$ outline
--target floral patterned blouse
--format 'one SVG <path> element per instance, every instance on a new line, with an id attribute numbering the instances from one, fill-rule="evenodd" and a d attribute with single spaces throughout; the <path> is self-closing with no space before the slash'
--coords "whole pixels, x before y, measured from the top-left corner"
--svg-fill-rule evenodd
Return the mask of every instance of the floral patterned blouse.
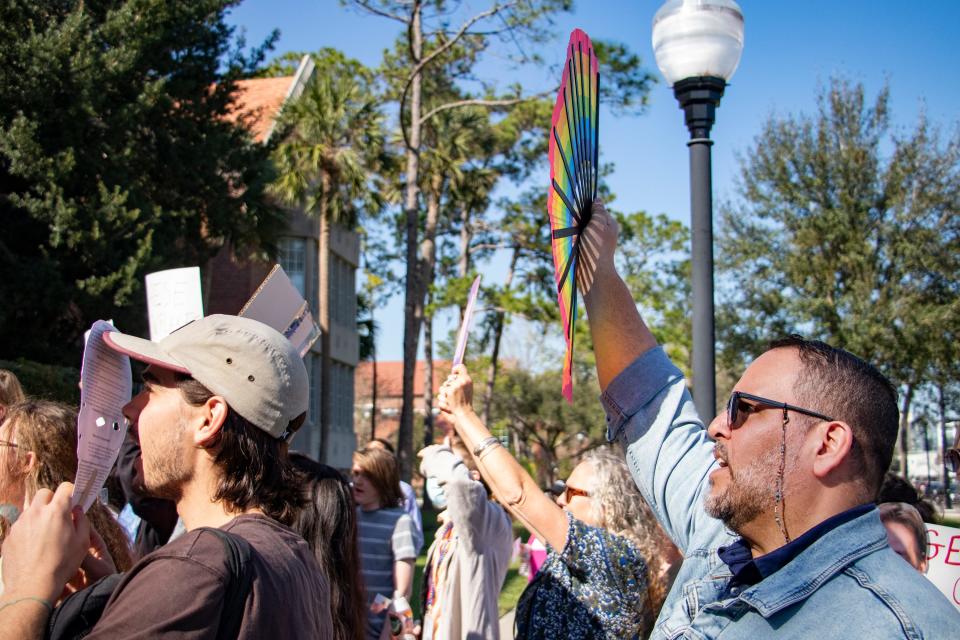
<path id="1" fill-rule="evenodd" d="M 569 526 L 566 546 L 560 554 L 548 547 L 548 560 L 520 597 L 516 611 L 516 640 L 632 639 L 650 631 L 646 626 L 649 616 L 645 610 L 648 585 L 648 565 L 634 542 L 603 529 L 589 526 L 567 514 Z"/>

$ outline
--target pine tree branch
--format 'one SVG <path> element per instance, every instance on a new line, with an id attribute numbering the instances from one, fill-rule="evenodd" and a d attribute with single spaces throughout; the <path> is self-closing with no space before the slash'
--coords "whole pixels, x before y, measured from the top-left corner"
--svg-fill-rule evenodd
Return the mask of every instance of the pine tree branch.
<path id="1" fill-rule="evenodd" d="M 455 35 L 449 40 L 418 62 L 407 78 L 400 100 L 401 130 L 406 147 L 415 153 L 418 149 L 411 149 L 407 127 L 403 124 L 402 119 L 406 104 L 408 94 L 414 80 L 422 71 L 425 66 L 459 42 L 468 31 L 470 27 L 480 21 L 497 14 L 518 4 L 517 0 L 502 5 L 496 4 L 488 10 L 477 14 L 465 21 Z M 420 118 L 420 124 L 424 122 L 427 118 Z"/>
<path id="2" fill-rule="evenodd" d="M 467 106 L 484 106 L 488 107 L 505 106 L 509 106 L 546 97 L 556 92 L 558 88 L 554 88 L 537 94 L 518 98 L 504 99 L 466 99 L 445 104 L 436 107 L 422 116 L 421 122 L 425 122 L 439 113 L 452 109 Z"/>
<path id="3" fill-rule="evenodd" d="M 401 16 L 396 15 L 381 9 L 371 6 L 369 1 L 363 0 L 353 0 L 354 3 L 371 14 L 401 22 L 403 24 L 409 24 L 410 20 Z"/>

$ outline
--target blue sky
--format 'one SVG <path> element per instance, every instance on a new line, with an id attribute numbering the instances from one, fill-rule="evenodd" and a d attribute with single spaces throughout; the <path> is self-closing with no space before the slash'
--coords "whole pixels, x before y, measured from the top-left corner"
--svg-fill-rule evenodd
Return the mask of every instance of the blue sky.
<path id="1" fill-rule="evenodd" d="M 770 114 L 812 113 L 815 109 L 817 89 L 835 75 L 864 84 L 870 98 L 888 81 L 895 127 L 910 128 L 924 109 L 929 119 L 950 134 L 959 123 L 960 87 L 958 80 L 957 28 L 960 23 L 960 3 L 950 0 L 907 2 L 900 0 L 804 0 L 796 2 L 739 0 L 745 17 L 745 45 L 742 60 L 718 111 L 713 134 L 714 205 L 734 197 L 739 154 L 744 155 Z M 601 112 L 600 144 L 604 160 L 615 163 L 616 171 L 609 181 L 617 197 L 615 206 L 622 211 L 646 210 L 689 221 L 687 133 L 675 99 L 663 79 L 651 92 L 649 109 L 640 117 L 620 118 Z M 275 27 L 282 33 L 275 54 L 333 46 L 369 65 L 376 65 L 397 34 L 398 23 L 345 9 L 335 0 L 247 0 L 232 11 L 229 22 L 245 29 L 249 43 L 259 42 Z M 651 20 L 662 0 L 579 0 L 576 12 L 556 19 L 556 43 L 540 50 L 549 62 L 561 63 L 569 31 L 578 26 L 594 37 L 624 42 L 640 55 L 644 65 L 658 75 L 650 44 Z M 553 85 L 557 80 L 545 72 L 517 72 L 504 66 L 495 53 L 480 71 L 482 76 L 502 78 L 504 83 L 520 82 L 532 92 Z M 401 358 L 402 333 L 383 329 L 378 345 L 378 355 L 385 360 Z M 402 300 L 396 299 L 378 314 L 384 327 L 402 327 Z M 528 339 L 521 324 L 512 331 L 506 347 L 521 350 Z M 464 0 L 463 9 L 489 7 L 487 0 Z M 496 280 L 503 272 L 496 260 L 484 278 Z M 434 331 L 439 335 L 452 327 L 451 318 L 443 317 Z"/>

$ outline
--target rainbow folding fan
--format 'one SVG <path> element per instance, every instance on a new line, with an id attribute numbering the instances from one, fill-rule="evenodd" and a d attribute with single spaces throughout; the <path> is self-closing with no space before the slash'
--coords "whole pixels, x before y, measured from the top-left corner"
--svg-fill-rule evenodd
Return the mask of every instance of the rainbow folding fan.
<path id="1" fill-rule="evenodd" d="M 590 220 L 592 204 L 596 196 L 598 179 L 598 99 L 599 83 L 598 62 L 589 38 L 583 30 L 576 29 L 571 34 L 561 84 L 553 113 L 549 140 L 550 186 L 547 202 L 552 234 L 552 245 L 559 304 L 566 344 L 562 389 L 564 397 L 572 403 L 572 368 L 574 333 L 577 311 L 577 293 L 583 232 Z"/>

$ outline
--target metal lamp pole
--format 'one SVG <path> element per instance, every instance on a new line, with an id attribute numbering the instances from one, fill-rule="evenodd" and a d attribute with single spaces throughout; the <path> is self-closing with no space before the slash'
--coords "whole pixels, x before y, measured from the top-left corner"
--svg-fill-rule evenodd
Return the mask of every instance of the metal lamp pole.
<path id="1" fill-rule="evenodd" d="M 743 45 L 743 16 L 735 0 L 667 0 L 653 19 L 653 47 L 658 65 L 671 86 L 682 110 L 689 133 L 692 252 L 693 336 L 693 398 L 699 415 L 707 422 L 716 414 L 712 206 L 711 129 L 715 121 L 715 113 L 730 78 L 738 66 Z"/>
<path id="2" fill-rule="evenodd" d="M 693 396 L 698 414 L 707 421 L 716 414 L 715 366 L 714 286 L 713 280 L 712 181 L 710 130 L 715 120 L 715 111 L 723 94 L 726 84 L 723 79 L 714 77 L 697 77 L 681 80 L 674 85 L 674 94 L 684 112 L 686 125 L 690 133 L 689 146 L 692 245 L 693 345 Z"/>

